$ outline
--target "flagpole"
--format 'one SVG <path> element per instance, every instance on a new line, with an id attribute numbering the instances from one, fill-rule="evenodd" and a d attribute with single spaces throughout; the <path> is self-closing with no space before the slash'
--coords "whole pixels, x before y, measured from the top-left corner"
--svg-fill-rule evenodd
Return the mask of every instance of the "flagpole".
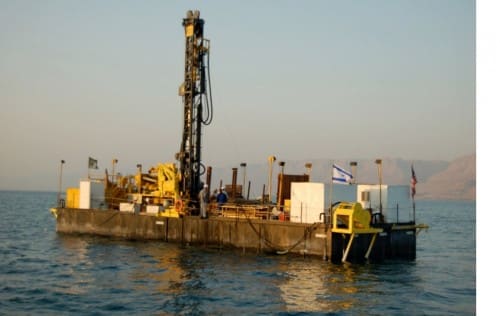
<path id="1" fill-rule="evenodd" d="M 411 221 L 412 217 L 412 209 L 414 209 L 414 201 L 413 196 L 412 198 L 412 204 L 413 208 L 411 208 L 409 209 L 408 220 Z M 410 196 L 411 194 L 411 187 L 410 189 Z"/>
<path id="2" fill-rule="evenodd" d="M 332 207 L 333 201 L 333 170 L 334 160 L 332 163 L 332 177 L 330 181 L 330 205 L 329 203 L 330 218 L 333 218 L 333 214 L 331 214 Z"/>
<path id="3" fill-rule="evenodd" d="M 383 212 L 382 207 L 383 209 L 382 200 L 382 160 L 380 159 L 376 159 L 375 163 L 377 164 L 378 173 L 379 183 L 379 209 L 382 219 L 383 217 Z"/>
<path id="4" fill-rule="evenodd" d="M 63 166 L 65 162 L 65 160 L 61 160 L 60 163 L 59 180 L 59 187 L 57 199 L 57 205 L 58 207 L 62 207 L 61 201 L 62 181 Z"/>
<path id="5" fill-rule="evenodd" d="M 415 201 L 414 197 L 416 192 L 416 185 L 417 181 L 415 173 L 413 166 L 413 162 L 412 161 L 411 168 L 411 182 L 410 180 L 411 186 L 412 205 L 413 207 L 413 222 L 416 223 L 415 206 Z"/>
<path id="6" fill-rule="evenodd" d="M 413 211 L 413 221 L 414 225 L 416 223 L 415 208 L 415 202 L 414 197 L 412 197 Z"/>

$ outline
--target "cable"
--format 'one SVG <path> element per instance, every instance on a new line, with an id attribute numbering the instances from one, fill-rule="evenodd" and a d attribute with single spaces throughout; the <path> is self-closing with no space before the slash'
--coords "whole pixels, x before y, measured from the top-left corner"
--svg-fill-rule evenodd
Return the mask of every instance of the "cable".
<path id="1" fill-rule="evenodd" d="M 211 53 L 207 52 L 207 65 L 206 70 L 207 68 L 208 84 L 208 97 L 206 92 L 203 94 L 206 100 L 206 103 L 207 117 L 201 121 L 205 125 L 209 125 L 212 123 L 213 117 L 213 108 L 212 91 L 211 86 L 210 65 L 210 57 L 209 59 L 210 54 Z M 202 102 L 202 100 L 200 97 L 200 102 Z"/>
<path id="2" fill-rule="evenodd" d="M 274 244 L 265 237 L 266 236 L 263 237 L 261 233 L 257 231 L 250 218 L 245 212 L 244 215 L 246 219 L 250 225 L 252 229 L 260 239 L 264 241 L 271 249 L 276 250 L 276 254 L 281 255 L 282 255 L 286 254 L 297 246 L 306 239 L 309 234 L 316 229 L 319 224 L 320 223 L 314 223 L 306 228 L 303 237 L 300 239 L 295 243 L 286 249 L 282 250 L 277 250 L 280 248 Z"/>

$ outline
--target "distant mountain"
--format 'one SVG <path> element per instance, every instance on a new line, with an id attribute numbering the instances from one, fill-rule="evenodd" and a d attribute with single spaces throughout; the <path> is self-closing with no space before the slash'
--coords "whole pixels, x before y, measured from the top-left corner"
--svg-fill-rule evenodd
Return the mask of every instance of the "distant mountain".
<path id="1" fill-rule="evenodd" d="M 413 164 L 418 181 L 416 199 L 452 199 L 471 200 L 475 199 L 475 169 L 476 165 L 475 154 L 463 157 L 451 162 L 443 161 L 430 161 L 420 160 L 412 161 L 401 159 L 386 158 L 382 159 L 382 182 L 386 184 L 399 185 L 409 185 L 411 176 L 411 165 Z M 286 161 L 284 168 L 285 174 L 306 174 L 305 163 L 312 163 L 311 176 L 311 181 L 317 182 L 330 183 L 333 160 L 323 159 L 319 160 L 308 160 Z M 244 175 L 246 179 L 246 189 L 248 189 L 248 182 L 251 181 L 251 198 L 260 196 L 264 188 L 268 191 L 269 166 L 265 163 L 260 164 L 247 164 L 245 175 L 242 169 L 238 168 L 237 182 L 242 183 Z M 357 160 L 357 166 L 354 175 L 358 183 L 378 183 L 378 171 L 374 160 Z M 219 183 L 230 184 L 232 180 L 232 168 L 213 167 L 212 180 L 212 188 L 218 187 Z M 276 161 L 273 166 L 273 194 L 276 193 L 277 174 L 282 170 Z M 347 170 L 351 170 L 349 162 L 354 160 L 335 160 L 335 163 Z"/>
<path id="2" fill-rule="evenodd" d="M 457 159 L 450 163 L 446 169 L 431 176 L 431 177 L 421 184 L 417 184 L 417 196 L 421 199 L 442 199 L 465 200 L 475 200 L 476 196 L 476 155 L 471 155 Z"/>

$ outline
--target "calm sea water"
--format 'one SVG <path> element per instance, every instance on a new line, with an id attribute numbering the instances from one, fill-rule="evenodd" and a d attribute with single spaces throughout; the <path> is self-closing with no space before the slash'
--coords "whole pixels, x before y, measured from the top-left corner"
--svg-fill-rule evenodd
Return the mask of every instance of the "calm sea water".
<path id="1" fill-rule="evenodd" d="M 233 251 L 187 247 L 161 242 L 135 242 L 86 236 L 63 235 L 55 233 L 55 220 L 48 210 L 56 199 L 56 193 L 12 192 L 0 192 L 0 315 L 53 315 L 60 314 L 105 315 L 116 314 L 139 315 L 164 315 L 307 314 L 358 315 L 473 315 L 476 309 L 476 216 L 475 202 L 417 201 L 417 219 L 432 226 L 429 230 L 420 233 L 417 240 L 417 257 L 416 261 L 358 265 L 335 265 L 320 259 L 248 253 Z"/>

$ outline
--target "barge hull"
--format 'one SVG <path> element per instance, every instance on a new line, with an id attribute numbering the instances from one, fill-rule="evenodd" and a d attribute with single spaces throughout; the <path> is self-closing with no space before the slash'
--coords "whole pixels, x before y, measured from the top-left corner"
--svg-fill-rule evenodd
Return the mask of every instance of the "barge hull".
<path id="1" fill-rule="evenodd" d="M 377 234 L 368 257 L 366 257 L 367 250 L 369 249 L 372 236 L 367 234 L 354 234 L 352 245 L 347 256 L 347 262 L 356 263 L 360 263 L 368 261 L 373 262 L 381 262 L 388 259 L 397 260 L 406 260 L 411 261 L 416 259 L 416 238 L 418 226 L 412 225 L 400 225 L 394 226 L 388 225 L 384 225 L 383 232 Z M 348 248 L 350 235 L 339 233 L 332 233 L 331 240 L 331 261 L 335 263 L 342 262 L 343 257 Z"/>
<path id="2" fill-rule="evenodd" d="M 318 256 L 326 258 L 331 241 L 327 226 L 322 223 L 311 224 L 251 219 L 243 217 L 238 218 L 212 217 L 205 219 L 195 216 L 185 216 L 181 218 L 175 218 L 129 213 L 111 210 L 56 208 L 55 213 L 57 223 L 56 228 L 57 233 L 84 234 L 89 234 L 110 237 L 117 237 L 132 240 L 163 240 L 168 242 L 193 245 L 227 248 L 237 248 L 242 250 L 268 253 L 292 253 L 304 255 Z"/>
<path id="3" fill-rule="evenodd" d="M 194 215 L 177 218 L 139 214 L 110 210 L 63 208 L 52 209 L 57 221 L 56 229 L 57 233 L 88 234 L 109 237 L 116 237 L 131 240 L 159 240 L 186 245 L 209 247 L 217 247 L 221 249 L 239 249 L 245 252 L 287 254 L 297 254 L 322 258 L 337 263 L 342 262 L 348 247 L 349 235 L 331 232 L 331 227 L 323 223 L 308 224 L 283 221 L 252 219 L 244 217 L 235 218 L 223 217 L 211 217 L 206 220 Z M 379 262 L 389 259 L 415 260 L 416 256 L 416 230 L 415 225 L 395 228 L 388 225 L 377 236 L 367 259 L 366 254 L 370 244 L 371 236 L 366 234 L 355 234 L 345 261 L 352 263 Z"/>

